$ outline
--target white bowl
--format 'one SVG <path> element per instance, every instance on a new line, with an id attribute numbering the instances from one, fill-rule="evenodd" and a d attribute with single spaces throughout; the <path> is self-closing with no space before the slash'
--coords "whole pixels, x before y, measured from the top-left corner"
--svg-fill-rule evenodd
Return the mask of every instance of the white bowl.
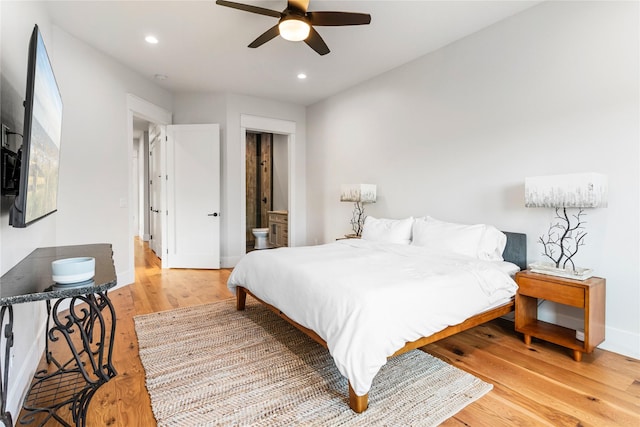
<path id="1" fill-rule="evenodd" d="M 52 262 L 52 277 L 55 282 L 61 284 L 77 283 L 88 280 L 94 277 L 95 273 L 95 258 L 91 257 L 78 257 L 76 258 L 69 258 L 57 260 Z"/>

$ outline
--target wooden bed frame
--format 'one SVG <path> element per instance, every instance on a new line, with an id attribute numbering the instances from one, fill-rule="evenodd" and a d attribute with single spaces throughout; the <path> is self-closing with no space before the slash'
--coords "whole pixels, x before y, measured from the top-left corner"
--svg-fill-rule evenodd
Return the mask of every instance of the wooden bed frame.
<path id="1" fill-rule="evenodd" d="M 448 327 L 430 336 L 421 338 L 415 341 L 406 343 L 404 347 L 398 350 L 390 357 L 394 357 L 437 341 L 503 316 L 514 310 L 514 299 L 512 298 L 509 302 L 471 317 L 459 324 Z M 245 310 L 247 294 L 266 306 L 279 316 L 304 333 L 319 344 L 328 349 L 327 343 L 314 331 L 299 324 L 287 316 L 276 307 L 263 301 L 242 286 L 236 286 L 236 310 Z M 526 234 L 504 232 L 508 238 L 506 247 L 503 254 L 504 259 L 517 265 L 522 269 L 526 269 Z M 356 413 L 364 412 L 368 406 L 368 394 L 361 396 L 356 395 L 349 382 L 349 406 Z"/>
<path id="2" fill-rule="evenodd" d="M 497 307 L 474 316 L 457 325 L 447 327 L 439 332 L 427 337 L 424 337 L 412 342 L 406 343 L 404 347 L 395 352 L 391 357 L 393 357 L 418 348 L 474 327 L 505 315 L 514 310 L 514 299 L 505 304 Z M 316 333 L 312 330 L 305 327 L 292 320 L 277 308 L 263 301 L 258 298 L 245 288 L 238 286 L 236 289 L 236 306 L 237 310 L 245 310 L 246 296 L 250 295 L 258 301 L 265 305 L 279 316 L 307 335 L 312 339 L 324 347 L 328 348 L 326 342 Z M 361 396 L 357 396 L 349 383 L 349 405 L 354 412 L 360 413 L 366 410 L 368 406 L 368 394 Z"/>

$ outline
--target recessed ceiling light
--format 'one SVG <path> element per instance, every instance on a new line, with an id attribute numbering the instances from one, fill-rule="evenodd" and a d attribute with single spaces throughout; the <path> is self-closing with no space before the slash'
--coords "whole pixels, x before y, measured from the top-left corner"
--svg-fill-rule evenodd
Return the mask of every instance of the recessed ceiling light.
<path id="1" fill-rule="evenodd" d="M 156 44 L 159 42 L 157 38 L 156 37 L 152 35 L 149 35 L 145 37 L 145 41 L 149 43 L 150 44 Z"/>
<path id="2" fill-rule="evenodd" d="M 297 76 L 298 79 L 303 80 L 307 78 L 307 75 L 304 73 L 299 73 Z"/>
<path id="3" fill-rule="evenodd" d="M 165 80 L 169 77 L 167 75 L 161 74 L 155 74 L 154 77 L 156 80 Z"/>

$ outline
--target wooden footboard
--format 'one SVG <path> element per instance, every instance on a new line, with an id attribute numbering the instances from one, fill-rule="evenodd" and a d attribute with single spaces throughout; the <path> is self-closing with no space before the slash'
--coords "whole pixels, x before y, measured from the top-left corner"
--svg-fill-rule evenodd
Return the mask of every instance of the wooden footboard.
<path id="1" fill-rule="evenodd" d="M 427 337 L 424 337 L 412 342 L 406 343 L 404 347 L 395 352 L 391 357 L 396 356 L 421 347 L 466 330 L 482 324 L 505 315 L 514 310 L 514 300 L 512 299 L 507 303 L 474 316 L 457 325 L 450 326 L 439 332 Z M 249 291 L 239 285 L 236 289 L 236 306 L 237 310 L 245 310 L 247 293 L 266 306 L 279 316 L 306 334 L 315 341 L 324 347 L 328 348 L 326 342 L 316 333 L 312 330 L 305 327 L 292 320 L 276 307 L 265 302 L 258 298 Z M 368 406 L 368 394 L 361 396 L 356 395 L 349 382 L 349 405 L 352 410 L 357 413 L 364 412 Z"/>

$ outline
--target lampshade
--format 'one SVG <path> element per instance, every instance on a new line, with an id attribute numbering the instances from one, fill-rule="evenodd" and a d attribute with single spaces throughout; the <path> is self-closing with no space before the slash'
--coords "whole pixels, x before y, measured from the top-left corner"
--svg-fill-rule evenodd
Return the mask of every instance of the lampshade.
<path id="1" fill-rule="evenodd" d="M 341 192 L 340 201 L 346 202 L 350 202 L 373 203 L 376 201 L 376 185 L 372 184 L 343 184 L 341 187 Z"/>
<path id="2" fill-rule="evenodd" d="M 606 175 L 597 173 L 578 173 L 572 174 L 531 177 L 525 178 L 525 207 L 554 207 L 587 208 L 607 207 L 607 196 L 608 188 Z"/>
<path id="3" fill-rule="evenodd" d="M 295 18 L 291 18 L 282 20 L 279 24 L 279 30 L 281 37 L 287 40 L 292 41 L 301 41 L 306 39 L 309 35 L 310 29 L 310 25 L 303 20 Z"/>

